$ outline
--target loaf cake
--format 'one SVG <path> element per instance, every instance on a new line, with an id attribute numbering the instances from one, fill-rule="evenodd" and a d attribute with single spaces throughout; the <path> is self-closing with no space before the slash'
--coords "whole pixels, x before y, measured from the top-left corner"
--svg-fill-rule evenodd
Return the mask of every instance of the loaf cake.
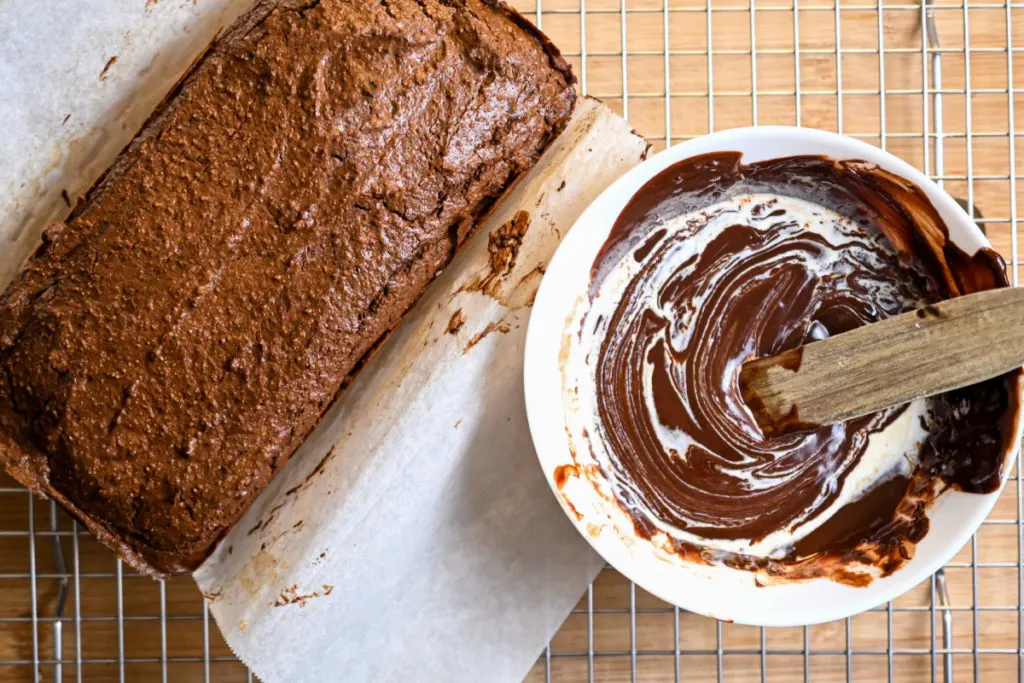
<path id="1" fill-rule="evenodd" d="M 499 0 L 288 0 L 259 3 L 213 44 L 66 221 L 46 229 L 41 246 L 0 300 L 0 459 L 10 474 L 39 494 L 49 494 L 136 569 L 157 577 L 196 569 L 308 435 L 360 364 L 401 318 L 506 188 L 533 164 L 566 123 L 574 103 L 573 76 L 564 60 L 542 34 Z"/>

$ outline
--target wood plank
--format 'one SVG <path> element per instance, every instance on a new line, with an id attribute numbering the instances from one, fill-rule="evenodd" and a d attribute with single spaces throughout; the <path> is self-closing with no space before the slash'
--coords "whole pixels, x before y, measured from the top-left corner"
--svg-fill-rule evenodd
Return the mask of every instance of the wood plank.
<path id="1" fill-rule="evenodd" d="M 973 293 L 930 305 L 778 354 L 745 362 L 741 369 L 739 383 L 743 398 L 764 433 L 771 436 L 837 423 L 934 395 L 986 381 L 1020 366 L 1024 360 L 1024 288 L 1006 288 Z"/>

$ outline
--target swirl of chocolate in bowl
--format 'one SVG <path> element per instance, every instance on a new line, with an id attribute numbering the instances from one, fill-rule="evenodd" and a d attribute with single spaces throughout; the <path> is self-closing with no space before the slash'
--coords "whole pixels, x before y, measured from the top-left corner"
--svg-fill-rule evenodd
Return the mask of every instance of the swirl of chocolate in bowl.
<path id="1" fill-rule="evenodd" d="M 826 577 L 857 586 L 894 572 L 909 559 L 929 528 L 928 507 L 946 489 L 988 494 L 1000 486 L 1018 410 L 1020 371 L 954 392 L 808 432 L 767 440 L 739 396 L 738 375 L 745 360 L 774 354 L 945 298 L 1008 284 L 1002 259 L 988 248 L 969 256 L 951 242 L 939 214 L 918 187 L 867 162 L 803 155 L 742 165 L 739 152 L 721 152 L 680 161 L 648 181 L 623 209 L 593 265 L 588 302 L 570 323 L 569 334 L 579 336 L 563 368 L 572 407 L 566 423 L 574 453 L 584 448 L 596 465 L 587 471 L 608 486 L 615 504 L 630 517 L 636 535 L 690 561 L 722 564 L 755 572 L 759 583 Z"/>

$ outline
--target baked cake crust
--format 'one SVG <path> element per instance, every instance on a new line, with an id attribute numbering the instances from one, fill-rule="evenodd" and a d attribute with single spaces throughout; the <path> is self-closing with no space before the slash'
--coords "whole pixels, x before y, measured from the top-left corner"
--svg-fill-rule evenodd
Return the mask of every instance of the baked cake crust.
<path id="1" fill-rule="evenodd" d="M 0 459 L 10 474 L 38 493 L 52 496 L 133 567 L 156 577 L 197 568 L 308 435 L 364 357 L 398 322 L 502 192 L 533 163 L 566 123 L 574 102 L 573 76 L 564 60 L 542 34 L 504 4 L 479 0 L 259 2 L 204 54 L 67 221 L 46 229 L 42 246 L 0 299 Z"/>

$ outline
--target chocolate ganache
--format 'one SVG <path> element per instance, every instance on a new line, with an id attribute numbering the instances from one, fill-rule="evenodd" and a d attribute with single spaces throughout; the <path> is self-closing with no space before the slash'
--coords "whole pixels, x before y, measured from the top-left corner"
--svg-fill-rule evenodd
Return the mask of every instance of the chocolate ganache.
<path id="1" fill-rule="evenodd" d="M 998 489 L 1016 421 L 1020 371 L 958 391 L 838 424 L 770 440 L 762 435 L 739 394 L 738 375 L 743 361 L 783 351 L 952 296 L 1008 285 L 1002 259 L 988 248 L 969 256 L 950 241 L 942 219 L 919 187 L 865 162 L 802 155 L 742 165 L 739 152 L 723 152 L 689 159 L 667 168 L 643 186 L 622 211 L 594 263 L 588 307 L 579 320 L 580 363 L 569 384 L 586 417 L 569 434 L 590 449 L 619 506 L 629 514 L 639 537 L 666 539 L 671 551 L 699 561 L 725 563 L 780 580 L 825 576 L 858 586 L 894 571 L 913 555 L 914 546 L 928 531 L 927 505 L 948 487 L 980 494 Z"/>

